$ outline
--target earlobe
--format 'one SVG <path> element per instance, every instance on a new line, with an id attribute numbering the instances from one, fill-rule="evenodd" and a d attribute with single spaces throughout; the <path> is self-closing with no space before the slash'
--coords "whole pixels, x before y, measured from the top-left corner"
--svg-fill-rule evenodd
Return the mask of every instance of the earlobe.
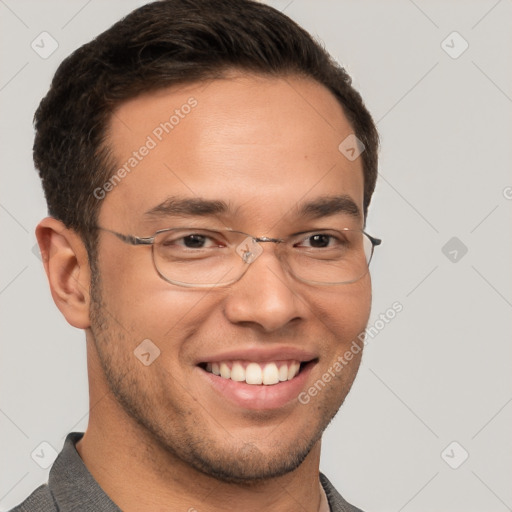
<path id="1" fill-rule="evenodd" d="M 90 293 L 90 268 L 86 248 L 80 236 L 74 231 L 65 227 L 63 223 L 51 217 L 47 217 L 40 222 L 36 229 L 36 234 L 53 299 L 55 303 L 68 322 L 75 327 L 85 329 L 90 326 L 89 317 Z"/>

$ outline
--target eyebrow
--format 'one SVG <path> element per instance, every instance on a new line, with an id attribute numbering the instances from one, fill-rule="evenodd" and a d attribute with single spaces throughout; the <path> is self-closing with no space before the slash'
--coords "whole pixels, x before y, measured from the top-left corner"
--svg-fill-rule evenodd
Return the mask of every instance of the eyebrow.
<path id="1" fill-rule="evenodd" d="M 347 214 L 358 219 L 362 218 L 361 211 L 353 199 L 347 195 L 340 195 L 336 196 L 326 196 L 320 197 L 310 202 L 307 202 L 299 206 L 298 212 L 301 217 L 321 218 L 338 214 Z"/>
<path id="2" fill-rule="evenodd" d="M 212 216 L 227 213 L 230 209 L 228 204 L 221 200 L 210 200 L 202 198 L 180 198 L 172 196 L 144 213 L 145 216 L 151 218 L 160 218 L 170 216 Z M 323 196 L 297 206 L 298 217 L 320 218 L 340 214 L 347 214 L 358 219 L 362 218 L 360 209 L 351 197 L 347 195 L 340 195 L 336 196 Z"/>
<path id="3" fill-rule="evenodd" d="M 170 197 L 156 206 L 145 212 L 145 216 L 149 217 L 184 216 L 209 216 L 224 213 L 229 209 L 227 204 L 223 201 L 217 200 L 209 200 L 201 198 L 184 198 Z"/>

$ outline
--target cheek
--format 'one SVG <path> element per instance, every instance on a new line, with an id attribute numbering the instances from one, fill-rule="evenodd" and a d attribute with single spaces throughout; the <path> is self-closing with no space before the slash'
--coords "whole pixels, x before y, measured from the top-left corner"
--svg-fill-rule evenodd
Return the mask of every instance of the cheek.
<path id="1" fill-rule="evenodd" d="M 143 339 L 147 338 L 162 341 L 175 337 L 177 332 L 192 331 L 197 325 L 197 319 L 210 301 L 207 300 L 208 290 L 191 290 L 174 286 L 161 279 L 154 267 L 150 249 L 141 247 L 127 248 L 136 254 L 110 253 L 100 262 L 100 275 L 102 300 L 103 306 L 119 327 L 127 332 L 132 339 Z"/>
<path id="2" fill-rule="evenodd" d="M 366 327 L 369 318 L 371 306 L 371 282 L 369 274 L 357 282 L 352 284 L 329 288 L 322 294 L 321 299 L 316 301 L 316 309 L 315 314 L 330 334 L 335 336 L 337 344 L 341 344 L 341 349 L 353 342 Z"/>

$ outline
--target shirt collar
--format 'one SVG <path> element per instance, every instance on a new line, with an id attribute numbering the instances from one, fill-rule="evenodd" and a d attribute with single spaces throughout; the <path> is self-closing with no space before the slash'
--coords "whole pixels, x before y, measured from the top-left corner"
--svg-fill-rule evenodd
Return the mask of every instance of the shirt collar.
<path id="1" fill-rule="evenodd" d="M 121 512 L 120 508 L 112 501 L 95 480 L 86 467 L 76 449 L 75 445 L 82 437 L 84 433 L 70 433 L 67 437 L 62 450 L 55 461 L 50 472 L 48 484 L 59 510 L 99 510 L 106 512 Z"/>

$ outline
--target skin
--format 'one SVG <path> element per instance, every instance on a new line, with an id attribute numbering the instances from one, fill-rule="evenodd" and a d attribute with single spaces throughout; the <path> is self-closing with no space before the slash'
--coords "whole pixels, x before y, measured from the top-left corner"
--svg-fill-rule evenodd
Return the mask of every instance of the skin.
<path id="1" fill-rule="evenodd" d="M 100 232 L 97 263 L 99 278 L 91 289 L 91 270 L 81 237 L 49 217 L 36 228 L 54 301 L 70 324 L 86 331 L 90 393 L 89 427 L 77 448 L 89 471 L 122 510 L 189 510 L 228 511 L 236 503 L 239 510 L 317 510 L 321 498 L 318 481 L 321 435 L 349 392 L 360 362 L 360 353 L 306 406 L 294 400 L 275 410 L 251 410 L 234 406 L 209 386 L 197 365 L 198 357 L 221 353 L 233 348 L 300 347 L 318 356 L 304 390 L 318 380 L 366 326 L 370 312 L 371 286 L 369 273 L 351 285 L 317 287 L 298 282 L 283 270 L 269 243 L 241 280 L 227 287 L 210 290 L 190 289 L 172 285 L 160 278 L 153 267 L 150 247 L 129 247 L 110 233 Z M 345 193 L 363 210 L 363 176 L 361 158 L 351 162 L 338 151 L 338 144 L 353 131 L 335 97 L 319 83 L 295 77 L 277 78 L 234 74 L 223 79 L 146 94 L 121 105 L 111 120 L 109 140 L 115 159 L 121 166 L 156 127 L 193 95 L 199 104 L 102 200 L 98 225 L 127 234 L 145 236 L 178 223 L 229 227 L 259 236 L 277 237 L 339 221 L 349 227 L 362 228 L 364 219 L 344 214 L 322 220 L 302 220 L 297 215 L 297 205 L 319 197 Z M 144 213 L 170 196 L 225 200 L 232 210 L 209 218 L 145 218 Z M 132 352 L 146 338 L 160 348 L 160 356 L 149 366 L 142 365 Z"/>

